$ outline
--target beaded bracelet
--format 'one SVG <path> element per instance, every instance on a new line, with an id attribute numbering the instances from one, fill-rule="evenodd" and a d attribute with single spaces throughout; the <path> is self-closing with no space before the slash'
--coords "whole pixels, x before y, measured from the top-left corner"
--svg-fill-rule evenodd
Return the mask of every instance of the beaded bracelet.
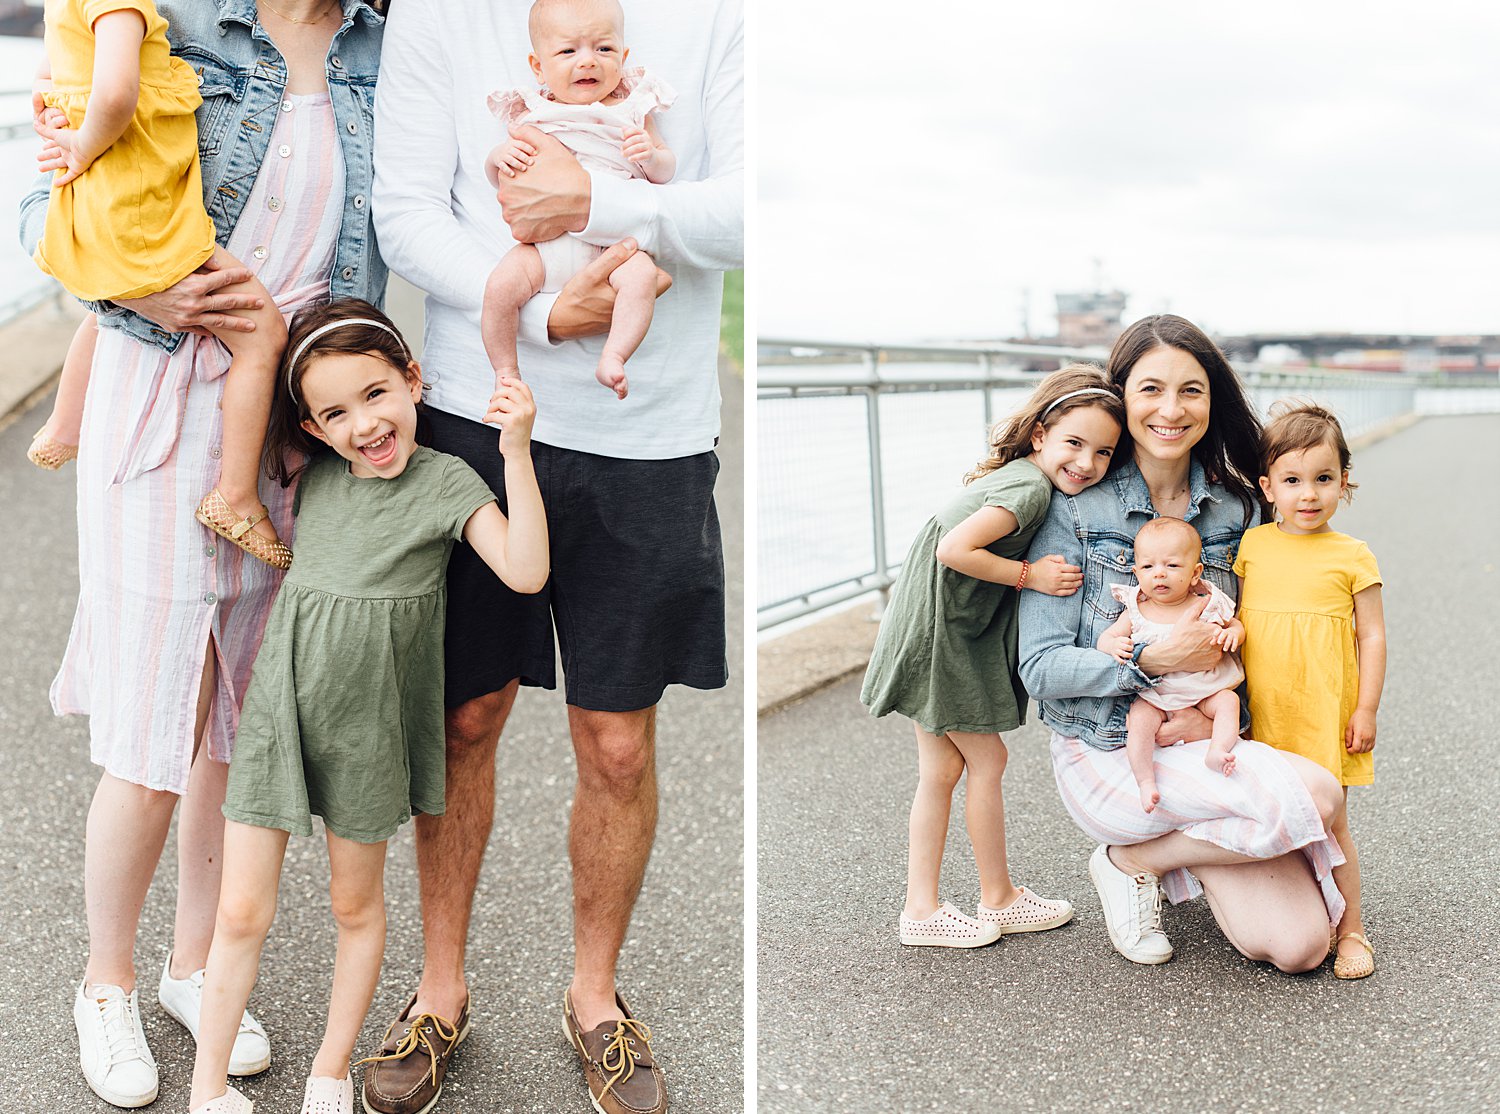
<path id="1" fill-rule="evenodd" d="M 1021 563 L 1022 568 L 1020 576 L 1015 586 L 1019 593 L 1024 587 L 1029 571 L 1029 561 L 1023 559 Z"/>

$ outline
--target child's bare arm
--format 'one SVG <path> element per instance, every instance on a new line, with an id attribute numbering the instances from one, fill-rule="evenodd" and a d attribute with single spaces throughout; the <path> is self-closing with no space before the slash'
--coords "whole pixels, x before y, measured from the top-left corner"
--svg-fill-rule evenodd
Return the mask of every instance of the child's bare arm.
<path id="1" fill-rule="evenodd" d="M 676 156 L 665 143 L 652 117 L 646 115 L 643 129 L 629 128 L 622 129 L 622 149 L 626 158 L 642 168 L 647 180 L 655 184 L 666 184 L 676 174 Z"/>
<path id="2" fill-rule="evenodd" d="M 1123 611 L 1120 615 L 1100 636 L 1096 643 L 1096 648 L 1122 662 L 1130 661 L 1133 648 L 1131 633 L 1131 619 L 1128 611 Z"/>
<path id="3" fill-rule="evenodd" d="M 986 549 L 989 545 L 1016 531 L 1020 525 L 1013 513 L 1002 507 L 986 507 L 979 509 L 948 532 L 938 544 L 936 556 L 941 564 L 965 575 L 996 584 L 1015 586 L 1021 581 L 1023 562 L 1000 557 Z M 1081 586 L 1082 574 L 1079 568 L 1069 565 L 1056 555 L 1050 555 L 1028 563 L 1024 588 L 1056 596 L 1069 596 Z"/>
<path id="4" fill-rule="evenodd" d="M 464 538 L 503 581 L 516 592 L 535 593 L 544 588 L 550 569 L 547 523 L 530 453 L 530 437 L 536 409 L 529 389 L 520 380 L 506 377 L 491 399 L 485 420 L 503 425 L 499 448 L 505 461 L 505 481 L 509 518 L 495 504 L 490 502 L 473 514 L 464 527 Z"/>
<path id="5" fill-rule="evenodd" d="M 67 128 L 46 129 L 44 133 L 62 148 L 67 169 L 54 180 L 54 186 L 65 184 L 77 178 L 123 134 L 135 112 L 139 97 L 140 53 L 146 30 L 144 17 L 136 10 L 119 10 L 103 14 L 94 22 L 95 56 L 88 106 L 82 125 L 75 131 Z"/>
<path id="6" fill-rule="evenodd" d="M 1346 728 L 1345 746 L 1351 754 L 1372 751 L 1376 738 L 1376 715 L 1383 687 L 1386 661 L 1386 640 L 1381 589 L 1379 585 L 1373 585 L 1354 595 L 1354 615 L 1358 664 L 1358 694 L 1356 708 Z"/>

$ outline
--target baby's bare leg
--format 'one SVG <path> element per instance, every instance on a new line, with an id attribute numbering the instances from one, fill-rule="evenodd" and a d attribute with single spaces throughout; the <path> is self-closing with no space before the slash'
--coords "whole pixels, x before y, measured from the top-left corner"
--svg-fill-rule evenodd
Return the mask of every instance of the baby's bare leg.
<path id="1" fill-rule="evenodd" d="M 235 315 L 253 320 L 256 328 L 250 332 L 221 329 L 210 330 L 229 350 L 233 361 L 226 375 L 222 398 L 222 457 L 217 488 L 237 516 L 249 516 L 263 510 L 257 489 L 262 470 L 262 452 L 282 353 L 285 348 L 287 333 L 284 320 L 272 297 L 258 278 L 252 277 L 249 281 L 222 288 L 220 294 L 251 293 L 264 302 L 260 309 L 236 311 Z M 278 536 L 268 517 L 254 527 L 255 532 L 273 541 Z M 214 254 L 221 267 L 243 266 L 220 247 Z"/>
<path id="2" fill-rule="evenodd" d="M 1150 814 L 1161 800 L 1154 775 L 1155 734 L 1164 720 L 1164 713 L 1139 696 L 1132 702 L 1127 715 L 1127 756 L 1132 773 L 1138 786 L 1144 811 Z"/>
<path id="3" fill-rule="evenodd" d="M 652 320 L 656 295 L 656 268 L 654 260 L 646 253 L 638 251 L 610 274 L 609 281 L 616 293 L 610 329 L 596 372 L 599 382 L 615 391 L 619 398 L 625 398 L 629 389 L 623 365 L 635 352 L 646 335 Z"/>
<path id="4" fill-rule="evenodd" d="M 1214 720 L 1210 745 L 1205 761 L 1209 768 L 1219 770 L 1226 775 L 1233 774 L 1235 760 L 1232 750 L 1238 740 L 1240 706 L 1237 694 L 1232 690 L 1225 689 L 1201 701 L 1198 706 Z"/>
<path id="5" fill-rule="evenodd" d="M 499 389 L 501 375 L 519 376 L 517 349 L 520 308 L 543 287 L 545 270 L 540 254 L 534 245 L 519 244 L 504 255 L 487 281 L 481 317 L 481 330 L 486 352 L 496 376 L 495 387 Z"/>

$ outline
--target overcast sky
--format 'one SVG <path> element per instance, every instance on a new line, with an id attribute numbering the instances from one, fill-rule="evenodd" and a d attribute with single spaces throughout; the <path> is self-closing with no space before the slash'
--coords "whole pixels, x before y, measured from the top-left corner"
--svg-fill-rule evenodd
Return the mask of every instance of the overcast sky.
<path id="1" fill-rule="evenodd" d="M 1104 283 L 1130 293 L 1126 319 L 1169 308 L 1215 331 L 1321 331 L 1500 332 L 1500 16 L 1490 4 L 1257 3 L 1253 4 L 877 0 L 847 5 L 817 0 L 762 0 L 757 4 L 759 208 L 756 263 L 759 335 L 853 340 L 1012 336 L 1020 331 L 1025 290 L 1034 332 L 1054 330 L 1054 292 L 1092 289 L 1099 259 Z"/>

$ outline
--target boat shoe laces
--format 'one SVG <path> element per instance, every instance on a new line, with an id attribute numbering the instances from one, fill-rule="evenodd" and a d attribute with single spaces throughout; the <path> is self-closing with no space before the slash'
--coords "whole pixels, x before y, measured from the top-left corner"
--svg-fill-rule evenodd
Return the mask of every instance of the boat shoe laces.
<path id="1" fill-rule="evenodd" d="M 443 1043 L 445 1048 L 450 1047 L 457 1038 L 457 1027 L 436 1014 L 423 1013 L 412 1019 L 406 1033 L 390 1054 L 368 1057 L 359 1061 L 360 1065 L 388 1061 L 401 1060 L 420 1048 L 426 1053 L 432 1066 L 431 1070 L 433 1083 L 437 1082 L 438 1064 L 444 1053 L 434 1046 L 432 1039 L 434 1032 Z M 398 1020 L 389 1026 L 386 1033 L 388 1039 Z"/>
<path id="2" fill-rule="evenodd" d="M 634 1048 L 637 1036 L 650 1048 L 651 1034 L 649 1028 L 634 1018 L 617 1020 L 614 1031 L 607 1040 L 600 1062 L 605 1072 L 610 1074 L 600 1095 L 600 1099 L 617 1084 L 624 1084 L 634 1073 L 641 1056 Z"/>

